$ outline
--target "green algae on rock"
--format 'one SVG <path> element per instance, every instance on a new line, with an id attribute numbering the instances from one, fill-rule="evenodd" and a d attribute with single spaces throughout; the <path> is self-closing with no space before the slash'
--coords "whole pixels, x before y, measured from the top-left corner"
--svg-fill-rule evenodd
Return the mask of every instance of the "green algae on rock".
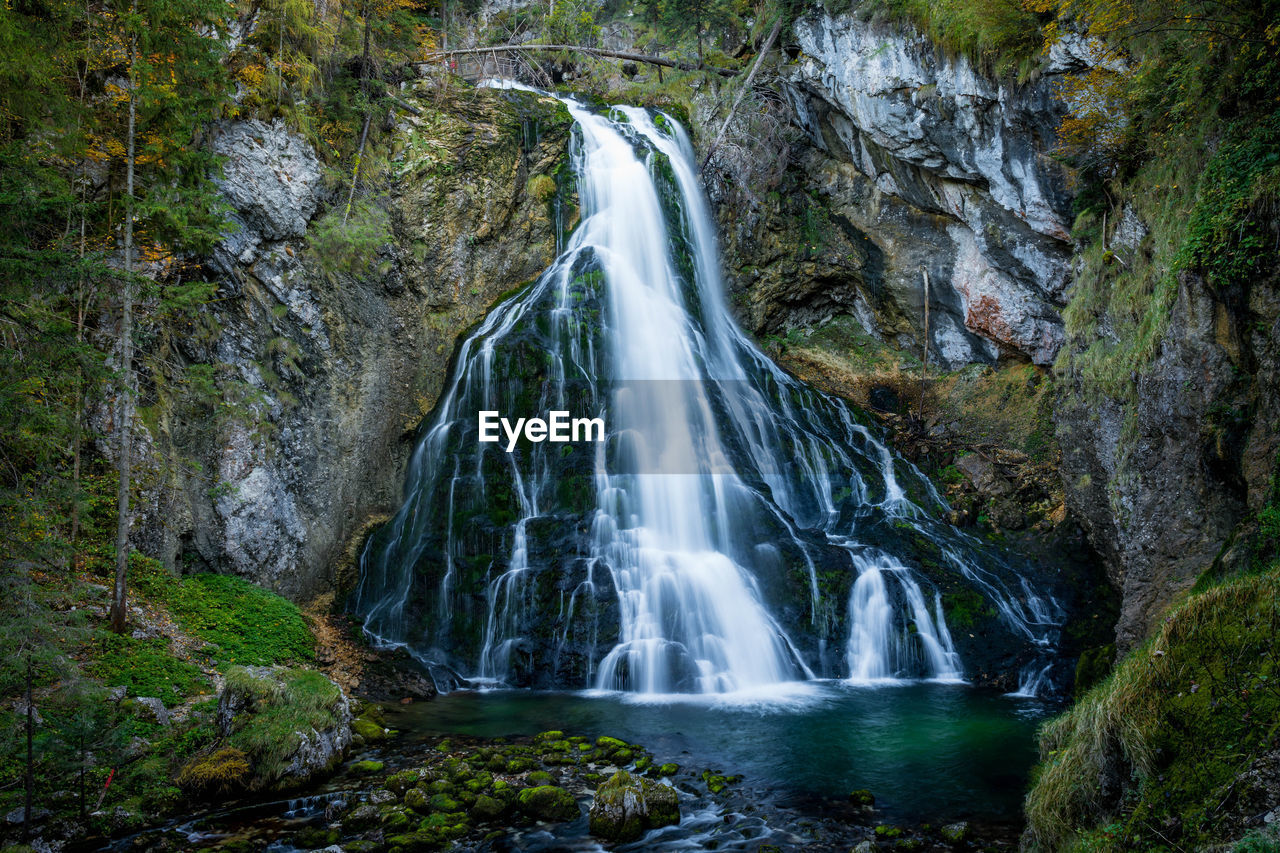
<path id="1" fill-rule="evenodd" d="M 678 799 L 674 790 L 667 786 L 641 777 L 633 776 L 625 771 L 620 771 L 597 789 L 589 814 L 590 831 L 595 836 L 612 841 L 630 841 L 640 837 L 647 830 L 678 823 L 680 819 Z"/>

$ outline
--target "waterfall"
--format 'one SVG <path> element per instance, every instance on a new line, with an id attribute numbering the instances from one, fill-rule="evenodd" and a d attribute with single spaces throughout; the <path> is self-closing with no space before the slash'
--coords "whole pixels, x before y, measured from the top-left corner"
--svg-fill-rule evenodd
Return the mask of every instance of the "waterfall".
<path id="1" fill-rule="evenodd" d="M 946 623 L 942 593 L 921 569 L 926 559 L 990 601 L 1011 632 L 1036 648 L 1051 644 L 1057 625 L 1054 604 L 964 534 L 937 520 L 946 504 L 916 468 L 893 454 L 852 409 L 807 387 L 774 365 L 737 327 L 725 303 L 714 227 L 698 182 L 689 138 L 670 115 L 618 106 L 604 115 L 561 97 L 575 121 L 570 154 L 582 218 L 556 261 L 537 281 L 496 308 L 460 346 L 449 383 L 425 426 L 410 465 L 404 505 L 366 544 L 352 606 L 375 643 L 406 646 L 424 661 L 447 664 L 478 680 L 665 694 L 732 692 L 820 675 L 841 675 L 865 683 L 907 678 L 960 679 L 964 669 Z M 592 444 L 522 443 L 513 450 L 477 441 L 476 414 L 483 409 L 532 417 L 553 409 L 605 420 L 608 440 Z M 847 625 L 845 669 L 834 673 L 819 652 Z"/>

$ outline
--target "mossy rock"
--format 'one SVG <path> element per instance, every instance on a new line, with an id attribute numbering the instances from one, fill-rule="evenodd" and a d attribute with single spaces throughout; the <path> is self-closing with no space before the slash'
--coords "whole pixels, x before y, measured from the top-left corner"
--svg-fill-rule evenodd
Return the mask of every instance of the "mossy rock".
<path id="1" fill-rule="evenodd" d="M 608 753 L 614 752 L 620 749 L 626 749 L 629 745 L 625 742 L 617 738 L 606 736 L 602 736 L 596 739 L 596 746 Z"/>
<path id="2" fill-rule="evenodd" d="M 557 730 L 552 730 L 550 731 L 542 732 L 534 737 L 534 742 L 550 742 L 563 739 L 565 738 L 564 732 Z"/>
<path id="3" fill-rule="evenodd" d="M 427 784 L 427 789 L 430 793 L 451 795 L 455 792 L 456 787 L 451 781 L 444 779 L 437 779 Z"/>
<path id="4" fill-rule="evenodd" d="M 969 823 L 961 821 L 943 826 L 939 830 L 939 835 L 946 841 L 953 844 L 958 844 L 964 842 L 967 838 L 969 834 Z"/>
<path id="5" fill-rule="evenodd" d="M 877 838 L 886 839 L 899 838 L 902 834 L 902 829 L 898 827 L 890 825 L 878 825 L 874 828 L 874 832 Z"/>
<path id="6" fill-rule="evenodd" d="M 643 772 L 649 768 L 652 764 L 652 759 L 649 755 L 644 755 L 635 762 L 634 769 L 637 772 Z"/>
<path id="7" fill-rule="evenodd" d="M 379 821 L 384 832 L 404 832 L 414 825 L 415 819 L 407 809 L 397 806 L 391 806 L 380 810 L 379 815 Z"/>
<path id="8" fill-rule="evenodd" d="M 509 761 L 506 768 L 506 772 L 510 774 L 517 774 L 522 773 L 535 767 L 536 763 L 528 758 L 522 757 L 515 757 Z"/>
<path id="9" fill-rule="evenodd" d="M 555 783 L 555 778 L 548 772 L 539 770 L 531 773 L 526 777 L 527 781 L 530 786 L 540 786 L 551 785 Z"/>
<path id="10" fill-rule="evenodd" d="M 356 773 L 365 774 L 369 774 L 381 772 L 385 766 L 383 762 L 369 759 L 356 762 L 352 765 L 351 770 Z"/>
<path id="11" fill-rule="evenodd" d="M 924 849 L 924 844 L 922 840 L 915 838 L 899 838 L 894 845 L 894 850 L 907 851 L 918 851 Z"/>
<path id="12" fill-rule="evenodd" d="M 572 795 L 564 789 L 553 785 L 542 785 L 521 791 L 518 798 L 519 808 L 526 814 L 536 819 L 548 821 L 567 821 L 578 817 L 580 813 L 578 806 Z"/>
<path id="13" fill-rule="evenodd" d="M 307 826 L 298 831 L 294 838 L 293 843 L 299 847 L 309 849 L 323 848 L 337 843 L 340 837 L 339 830 L 326 827 Z"/>
<path id="14" fill-rule="evenodd" d="M 421 777 L 420 771 L 411 769 L 397 772 L 388 776 L 384 782 L 384 787 L 401 797 L 411 788 L 417 785 Z"/>
<path id="15" fill-rule="evenodd" d="M 366 743 L 375 743 L 387 739 L 389 733 L 381 726 L 375 722 L 365 717 L 361 717 L 352 721 L 351 726 L 353 733 L 363 738 Z"/>
<path id="16" fill-rule="evenodd" d="M 438 793 L 431 796 L 428 801 L 428 805 L 432 811 L 446 813 L 456 812 L 460 810 L 461 806 L 459 801 L 446 794 Z"/>
<path id="17" fill-rule="evenodd" d="M 863 789 L 859 789 L 850 792 L 848 797 L 850 802 L 854 805 L 864 807 L 872 807 L 876 804 L 874 796 L 869 790 Z"/>
<path id="18" fill-rule="evenodd" d="M 387 838 L 387 847 L 388 853 L 419 853 L 437 850 L 444 846 L 445 841 L 438 832 L 418 830 L 414 832 L 395 835 Z"/>
<path id="19" fill-rule="evenodd" d="M 482 794 L 476 798 L 475 804 L 471 807 L 471 814 L 478 820 L 485 821 L 494 820 L 500 817 L 507 809 L 507 804 L 497 798 Z"/>
<path id="20" fill-rule="evenodd" d="M 704 770 L 701 777 L 710 792 L 714 794 L 719 794 L 730 785 L 740 782 L 742 778 L 740 775 L 724 775 L 716 773 L 710 770 Z"/>
<path id="21" fill-rule="evenodd" d="M 251 768 L 247 755 L 242 751 L 233 747 L 225 746 L 209 754 L 193 758 L 182 767 L 174 781 L 188 793 L 228 793 L 243 788 L 250 777 Z"/>
<path id="22" fill-rule="evenodd" d="M 634 752 L 629 749 L 621 749 L 614 752 L 610 758 L 617 764 L 626 764 L 631 762 L 634 757 Z"/>
<path id="23" fill-rule="evenodd" d="M 680 819 L 677 795 L 672 788 L 642 777 L 621 770 L 597 789 L 589 814 L 590 834 L 609 841 L 622 842 L 635 840 L 651 829 L 678 823 Z"/>
<path id="24" fill-rule="evenodd" d="M 429 797 L 421 788 L 412 788 L 405 792 L 403 799 L 404 806 L 413 810 L 424 814 L 430 812 Z"/>
<path id="25" fill-rule="evenodd" d="M 481 771 L 474 777 L 465 783 L 465 788 L 473 793 L 479 793 L 489 788 L 492 784 L 494 780 L 492 774 L 487 771 Z"/>
<path id="26" fill-rule="evenodd" d="M 680 769 L 680 765 L 676 763 L 672 763 L 668 762 L 661 765 L 658 769 L 659 776 L 668 777 L 676 775 Z"/>

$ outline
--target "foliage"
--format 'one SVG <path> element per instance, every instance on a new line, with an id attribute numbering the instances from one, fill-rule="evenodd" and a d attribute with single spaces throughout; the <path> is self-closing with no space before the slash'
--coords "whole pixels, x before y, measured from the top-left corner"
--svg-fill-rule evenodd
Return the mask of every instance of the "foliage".
<path id="1" fill-rule="evenodd" d="M 184 765 L 175 778 L 176 783 L 182 788 L 198 793 L 227 794 L 244 787 L 251 770 L 247 754 L 234 747 L 222 746 L 207 754 L 196 756 Z"/>
<path id="2" fill-rule="evenodd" d="M 132 696 L 159 697 L 166 706 L 175 706 L 188 697 L 207 693 L 211 686 L 197 666 L 174 655 L 167 640 L 160 638 L 134 639 L 127 635 L 119 635 L 109 631 L 99 631 L 93 642 L 92 652 L 93 658 L 87 672 L 109 687 L 124 686 Z"/>
<path id="3" fill-rule="evenodd" d="M 1217 806 L 1228 801 L 1239 775 L 1272 744 L 1280 723 L 1280 570 L 1234 580 L 1192 596 L 1165 621 L 1157 637 L 1121 662 L 1113 674 L 1063 715 L 1048 723 L 1041 732 L 1041 762 L 1026 804 L 1033 849 L 1133 850 L 1173 845 L 1190 850 L 1222 838 L 1232 811 Z"/>
<path id="4" fill-rule="evenodd" d="M 344 217 L 342 209 L 336 207 L 323 217 L 314 222 L 310 230 L 309 252 L 322 270 L 330 274 L 342 273 L 353 276 L 364 274 L 371 266 L 379 250 L 392 240 L 389 215 L 376 199 L 363 199 L 354 205 L 349 216 Z"/>
<path id="5" fill-rule="evenodd" d="M 255 586 L 240 578 L 226 575 L 200 574 L 182 580 L 165 599 L 170 612 L 184 630 L 216 646 L 213 656 L 219 664 L 251 665 L 310 660 L 314 654 L 314 640 L 305 618 L 297 606 L 275 594 Z"/>
<path id="6" fill-rule="evenodd" d="M 286 761 L 296 751 L 303 733 L 331 728 L 336 724 L 341 694 L 339 688 L 321 674 L 308 670 L 278 668 L 264 673 L 234 666 L 227 673 L 227 690 L 230 695 L 242 697 L 248 702 L 247 713 L 236 715 L 235 726 L 228 739 L 228 745 L 242 751 L 252 758 L 257 784 L 270 784 L 281 779 L 287 767 Z"/>
<path id="7" fill-rule="evenodd" d="M 860 12 L 878 17 L 909 21 L 931 37 L 932 41 L 950 54 L 966 56 L 981 68 L 1000 74 L 1026 79 L 1036 67 L 1043 43 L 1043 26 L 1049 18 L 1046 12 L 1036 10 L 1032 4 L 1011 0 L 873 0 L 858 7 Z"/>

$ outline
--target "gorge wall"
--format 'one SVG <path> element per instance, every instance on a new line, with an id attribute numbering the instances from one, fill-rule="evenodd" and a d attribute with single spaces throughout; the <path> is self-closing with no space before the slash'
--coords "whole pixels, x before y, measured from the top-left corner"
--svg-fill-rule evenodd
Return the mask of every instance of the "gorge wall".
<path id="1" fill-rule="evenodd" d="M 236 225 L 208 265 L 220 286 L 218 296 L 184 337 L 167 344 L 167 357 L 188 366 L 221 365 L 213 380 L 216 398 L 239 401 L 250 417 L 222 417 L 223 402 L 166 396 L 162 386 L 144 392 L 150 435 L 146 456 L 152 473 L 134 535 L 143 550 L 176 565 L 238 574 L 300 602 L 334 591 L 366 524 L 398 506 L 414 429 L 440 390 L 457 335 L 481 318 L 502 295 L 535 277 L 554 257 L 558 231 L 547 186 L 567 158 L 569 119 L 561 104 L 526 94 L 465 89 L 453 95 L 426 82 L 404 96 L 419 115 L 403 112 L 393 140 L 390 192 L 371 206 L 356 204 L 346 229 L 341 224 L 347 188 L 326 186 L 314 150 L 280 123 L 238 122 L 222 125 L 213 147 L 227 158 L 222 186 Z M 325 227 L 379 234 L 371 243 L 316 235 Z M 329 220 L 312 220 L 327 207 Z"/>
<path id="2" fill-rule="evenodd" d="M 720 219 L 731 299 L 743 323 L 759 335 L 820 328 L 833 318 L 850 317 L 872 336 L 905 352 L 920 353 L 927 271 L 930 363 L 948 368 L 1012 357 L 1051 369 L 1057 388 L 1054 415 L 1068 510 L 1084 527 L 1123 599 L 1116 641 L 1121 652 L 1145 638 L 1161 611 L 1219 559 L 1244 560 L 1232 544 L 1251 529 L 1253 515 L 1270 500 L 1276 457 L 1277 286 L 1273 276 L 1224 293 L 1190 271 L 1180 274 L 1158 322 L 1151 356 L 1129 374 L 1110 381 L 1081 366 L 1081 353 L 1131 346 L 1113 316 L 1133 306 L 1107 290 L 1104 276 L 1083 257 L 1088 246 L 1071 235 L 1075 214 L 1069 177 L 1053 156 L 1058 123 L 1066 111 L 1058 88 L 1064 76 L 1087 70 L 1098 53 L 1088 40 L 1071 34 L 1060 40 L 1025 85 L 985 73 L 963 56 L 950 56 L 909 25 L 879 21 L 855 8 L 844 14 L 810 11 L 793 26 L 799 56 L 777 68 L 786 117 L 803 131 L 803 138 L 773 147 L 790 165 L 770 195 L 742 192 L 736 147 L 715 155 L 705 178 Z M 1111 218 L 1103 244 L 1116 253 L 1153 255 L 1150 231 L 1130 205 Z M 759 129 L 738 118 L 739 140 Z M 702 113 L 710 135 L 718 125 L 709 108 Z"/>
<path id="3" fill-rule="evenodd" d="M 739 143 L 715 151 L 704 179 L 718 215 L 730 300 L 743 325 L 760 337 L 849 317 L 889 346 L 919 353 L 928 278 L 930 365 L 951 368 L 1013 359 L 1051 371 L 1057 386 L 1055 417 L 1069 511 L 1084 526 L 1125 601 L 1117 635 L 1122 650 L 1145 635 L 1155 614 L 1206 570 L 1270 498 L 1280 411 L 1276 380 L 1280 299 L 1273 278 L 1224 294 L 1193 273 L 1180 275 L 1150 359 L 1119 382 L 1104 383 L 1080 365 L 1079 356 L 1116 338 L 1106 294 L 1091 289 L 1088 323 L 1078 322 L 1082 277 L 1092 274 L 1072 233 L 1074 213 L 1070 179 L 1052 155 L 1062 114 L 1057 83 L 1092 62 L 1089 42 L 1073 37 L 1058 44 L 1028 84 L 997 79 L 962 56 L 948 56 L 907 25 L 875 21 L 855 9 L 844 14 L 811 11 L 794 23 L 795 60 L 777 65 L 776 141 L 746 140 L 739 120 Z M 432 87 L 398 121 L 385 226 L 358 206 L 357 224 L 389 228 L 390 239 L 358 258 L 327 257 L 317 249 L 317 211 L 342 212 L 346 188 L 326 184 L 313 151 L 281 126 L 247 122 L 224 126 L 214 146 L 229 158 L 223 187 L 239 224 L 210 263 L 223 289 L 190 335 L 167 345 L 170 357 L 189 365 L 225 363 L 217 393 L 249 404 L 251 419 L 223 417 L 207 400 L 169 399 L 153 385 L 146 409 L 152 478 L 135 538 L 172 564 L 235 572 L 301 601 L 344 585 L 339 576 L 366 524 L 396 507 L 413 430 L 438 393 L 457 337 L 505 293 L 536 276 L 553 257 L 557 236 L 554 177 L 565 163 L 570 121 L 562 108 L 527 94 L 461 90 L 443 97 Z M 1138 212 L 1131 208 L 1111 220 L 1107 238 L 1117 254 L 1150 252 L 1150 235 Z M 723 115 L 695 101 L 690 114 L 704 146 Z M 766 166 L 784 171 L 771 192 L 734 177 Z"/>

